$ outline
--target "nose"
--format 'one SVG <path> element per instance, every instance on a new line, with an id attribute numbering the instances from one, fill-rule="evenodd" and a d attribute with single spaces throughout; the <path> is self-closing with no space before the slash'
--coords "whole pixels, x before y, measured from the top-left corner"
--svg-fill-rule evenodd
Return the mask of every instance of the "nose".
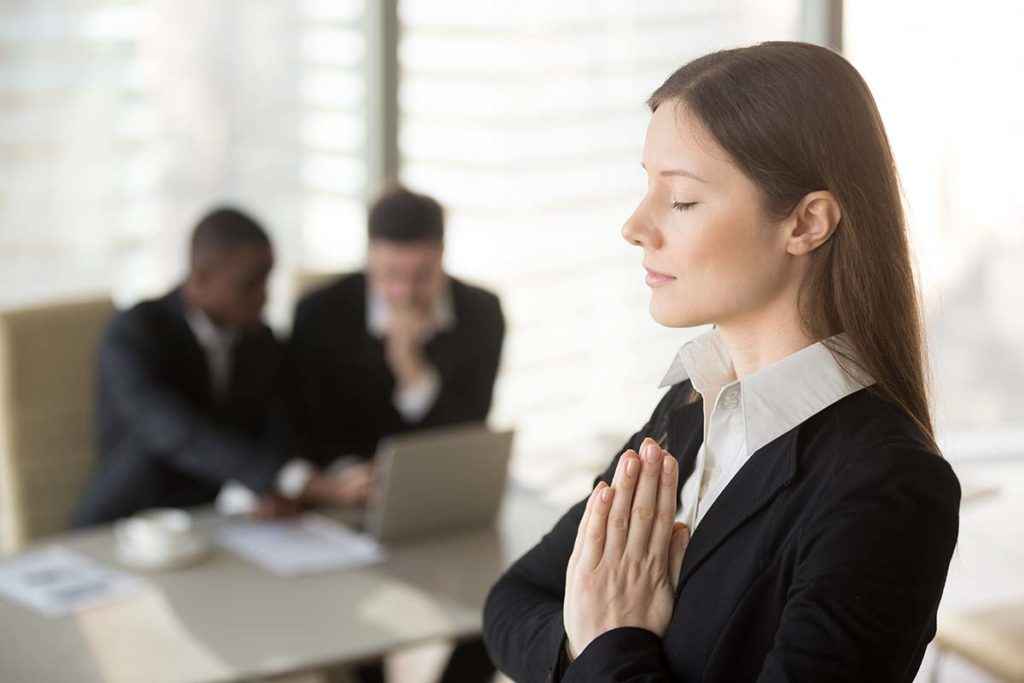
<path id="1" fill-rule="evenodd" d="M 653 249 L 660 248 L 660 233 L 650 219 L 645 200 L 641 202 L 624 224 L 621 230 L 622 237 L 632 245 Z"/>

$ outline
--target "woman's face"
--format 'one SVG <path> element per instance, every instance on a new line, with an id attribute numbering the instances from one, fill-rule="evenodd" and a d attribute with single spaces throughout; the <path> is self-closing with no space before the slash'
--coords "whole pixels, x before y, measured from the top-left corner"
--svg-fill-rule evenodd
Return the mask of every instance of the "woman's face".
<path id="1" fill-rule="evenodd" d="M 786 233 L 763 211 L 760 190 L 737 167 L 685 107 L 670 101 L 662 103 L 652 116 L 645 139 L 643 164 L 649 180 L 647 192 L 621 231 L 626 240 L 642 248 L 647 285 L 652 289 L 651 314 L 660 324 L 672 327 L 686 327 L 712 323 L 720 325 L 752 315 L 776 302 L 785 291 L 793 275 L 785 246 Z"/>

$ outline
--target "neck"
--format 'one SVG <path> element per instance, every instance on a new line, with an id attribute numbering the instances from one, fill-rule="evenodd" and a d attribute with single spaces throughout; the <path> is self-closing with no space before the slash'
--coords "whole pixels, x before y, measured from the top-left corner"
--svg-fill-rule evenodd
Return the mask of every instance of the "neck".
<path id="1" fill-rule="evenodd" d="M 800 320 L 795 300 L 783 299 L 760 311 L 717 323 L 718 333 L 729 353 L 738 380 L 819 341 L 806 333 Z"/>
<path id="2" fill-rule="evenodd" d="M 193 280 L 189 277 L 185 282 L 182 288 L 182 294 L 185 306 L 187 310 L 196 310 L 201 312 L 217 327 L 223 329 L 227 327 L 219 317 L 207 309 L 202 303 Z"/>

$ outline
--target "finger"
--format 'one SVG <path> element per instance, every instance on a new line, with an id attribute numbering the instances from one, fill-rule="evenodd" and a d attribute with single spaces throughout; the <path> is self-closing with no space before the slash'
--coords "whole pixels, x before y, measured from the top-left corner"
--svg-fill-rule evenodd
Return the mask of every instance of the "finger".
<path id="1" fill-rule="evenodd" d="M 612 485 L 616 492 L 609 514 L 604 553 L 605 558 L 616 559 L 620 558 L 625 549 L 631 511 L 631 506 L 638 476 L 641 468 L 639 456 L 632 450 L 627 450 L 620 457 L 613 480 Z"/>
<path id="2" fill-rule="evenodd" d="M 584 543 L 584 537 L 591 507 L 595 499 L 596 486 L 595 490 L 588 496 L 584 510 L 584 513 L 578 526 L 577 532 L 572 553 L 570 557 L 570 562 L 573 562 L 576 558 L 580 557 Z"/>
<path id="3" fill-rule="evenodd" d="M 589 569 L 595 568 L 601 561 L 606 538 L 608 513 L 614 496 L 615 490 L 602 481 L 595 490 L 595 501 L 591 509 L 585 534 L 585 539 L 580 560 L 582 566 Z"/>
<path id="4" fill-rule="evenodd" d="M 650 541 L 657 504 L 659 483 L 661 476 L 662 452 L 653 439 L 646 438 L 640 449 L 641 467 L 632 504 L 625 553 L 636 559 L 644 557 L 648 554 Z"/>
<path id="5" fill-rule="evenodd" d="M 670 558 L 669 562 L 670 574 L 673 590 L 675 593 L 677 591 L 683 562 L 690 537 L 689 531 L 687 526 L 681 523 L 676 523 L 672 533 L 672 538 L 670 546 Z"/>
<path id="6" fill-rule="evenodd" d="M 371 492 L 372 488 L 369 481 L 362 483 L 356 487 L 355 492 L 357 499 L 361 502 L 365 502 L 368 498 Z"/>
<path id="7" fill-rule="evenodd" d="M 669 548 L 672 537 L 676 513 L 677 501 L 676 491 L 678 472 L 678 464 L 674 457 L 665 450 L 658 448 L 662 453 L 661 468 L 661 474 L 658 489 L 656 511 L 652 534 L 649 544 L 657 566 L 664 566 L 669 556 Z"/>

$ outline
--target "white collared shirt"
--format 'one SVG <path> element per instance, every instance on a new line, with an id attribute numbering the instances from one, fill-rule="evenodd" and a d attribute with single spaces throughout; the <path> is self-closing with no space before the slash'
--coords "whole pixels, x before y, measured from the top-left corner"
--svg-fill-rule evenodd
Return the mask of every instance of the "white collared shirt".
<path id="1" fill-rule="evenodd" d="M 423 419 L 435 402 L 441 390 L 441 378 L 436 368 L 428 365 L 422 378 L 417 384 L 396 389 L 392 399 L 395 407 L 407 422 L 417 422 Z M 388 334 L 392 313 L 391 308 L 386 300 L 367 286 L 367 330 L 373 337 L 382 338 Z M 454 309 L 451 299 L 450 285 L 446 284 L 441 295 L 435 300 L 427 333 L 427 338 L 453 327 L 455 323 Z"/>
<path id="2" fill-rule="evenodd" d="M 660 386 L 673 385 L 689 379 L 702 398 L 704 410 L 704 440 L 697 454 L 694 472 L 683 486 L 677 518 L 693 531 L 727 485 L 756 451 L 839 400 L 874 382 L 861 371 L 856 378 L 846 373 L 823 342 L 817 342 L 795 352 L 739 380 L 736 376 L 728 351 L 716 328 L 682 345 Z M 845 335 L 839 334 L 827 340 L 842 347 L 844 352 L 852 355 L 852 349 Z"/>
<path id="3" fill-rule="evenodd" d="M 237 331 L 230 328 L 221 328 L 214 324 L 204 312 L 197 308 L 189 308 L 186 313 L 186 320 L 206 358 L 210 374 L 211 384 L 215 398 L 219 401 L 223 400 L 229 388 L 231 376 L 233 346 L 237 338 Z"/>
<path id="4" fill-rule="evenodd" d="M 191 308 L 186 311 L 186 320 L 206 358 L 210 373 L 211 386 L 218 402 L 224 399 L 230 387 L 233 357 L 233 348 L 238 336 L 237 330 L 217 327 L 201 309 Z M 313 472 L 313 466 L 307 461 L 297 458 L 289 461 L 277 474 L 276 487 L 280 494 L 288 498 L 297 498 L 306 487 Z M 248 511 L 255 507 L 256 497 L 251 491 L 236 481 L 228 481 L 218 494 L 217 507 L 223 511 L 238 512 Z"/>

